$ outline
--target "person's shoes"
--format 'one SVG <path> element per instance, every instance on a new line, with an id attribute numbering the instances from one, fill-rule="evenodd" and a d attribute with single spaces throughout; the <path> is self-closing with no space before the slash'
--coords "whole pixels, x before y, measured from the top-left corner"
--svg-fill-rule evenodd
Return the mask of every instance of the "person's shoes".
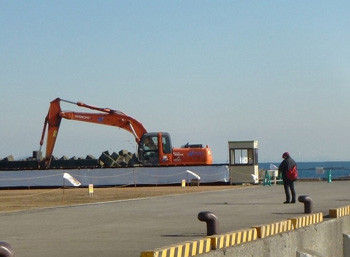
<path id="1" fill-rule="evenodd" d="M 285 201 L 284 204 L 289 204 L 290 202 L 289 201 Z"/>
<path id="2" fill-rule="evenodd" d="M 296 201 L 294 200 L 292 200 L 291 203 L 296 203 Z"/>

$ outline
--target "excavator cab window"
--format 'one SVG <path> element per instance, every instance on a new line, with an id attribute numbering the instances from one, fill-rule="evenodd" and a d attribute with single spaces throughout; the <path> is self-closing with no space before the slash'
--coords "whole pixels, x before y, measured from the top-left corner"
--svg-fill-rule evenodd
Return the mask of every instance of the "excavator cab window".
<path id="1" fill-rule="evenodd" d="M 159 159 L 158 154 L 158 139 L 157 135 L 147 135 L 143 136 L 140 142 L 139 149 L 139 157 L 142 162 L 147 165 L 148 164 L 152 165 L 157 164 Z"/>
<path id="2" fill-rule="evenodd" d="M 153 137 L 149 136 L 151 137 L 145 137 L 144 144 L 144 149 L 150 151 L 158 150 L 158 140 L 157 136 L 151 136 Z"/>
<path id="3" fill-rule="evenodd" d="M 162 135 L 162 141 L 163 153 L 166 154 L 170 154 L 171 152 L 171 144 L 169 135 L 165 134 L 166 135 Z"/>

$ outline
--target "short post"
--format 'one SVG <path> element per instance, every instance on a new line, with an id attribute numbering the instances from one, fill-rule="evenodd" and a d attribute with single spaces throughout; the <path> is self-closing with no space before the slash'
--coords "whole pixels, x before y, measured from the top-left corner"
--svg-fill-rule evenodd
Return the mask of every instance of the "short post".
<path id="1" fill-rule="evenodd" d="M 89 184 L 88 190 L 89 192 L 89 196 L 92 197 L 94 192 L 94 188 L 93 184 Z"/>
<path id="2" fill-rule="evenodd" d="M 184 178 L 181 182 L 181 187 L 184 188 L 186 187 L 186 181 Z"/>
<path id="3" fill-rule="evenodd" d="M 211 212 L 207 211 L 203 211 L 198 214 L 198 218 L 201 222 L 202 221 L 206 222 L 207 226 L 207 236 L 215 235 L 219 233 L 218 219 L 216 215 Z"/>
<path id="4" fill-rule="evenodd" d="M 311 198 L 309 196 L 305 195 L 302 195 L 298 197 L 298 201 L 304 203 L 304 213 L 312 213 L 313 211 L 313 202 Z"/>
<path id="5" fill-rule="evenodd" d="M 327 171 L 328 183 L 331 183 L 332 182 L 331 169 L 328 169 Z"/>
<path id="6" fill-rule="evenodd" d="M 0 242 L 0 257 L 12 257 L 14 256 L 14 252 L 10 244 L 9 244 L 5 242 Z"/>

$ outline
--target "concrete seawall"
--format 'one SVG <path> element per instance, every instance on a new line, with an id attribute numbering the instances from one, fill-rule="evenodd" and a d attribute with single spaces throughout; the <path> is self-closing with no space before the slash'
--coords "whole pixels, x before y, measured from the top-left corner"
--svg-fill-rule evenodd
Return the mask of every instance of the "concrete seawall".
<path id="1" fill-rule="evenodd" d="M 327 220 L 320 223 L 287 232 L 277 234 L 273 236 L 255 240 L 247 243 L 225 248 L 214 250 L 201 256 L 205 257 L 220 256 L 231 257 L 235 256 L 246 257 L 250 256 L 271 257 L 296 257 L 294 256 L 307 257 L 346 257 L 350 256 L 349 247 L 350 242 L 349 238 L 350 224 L 350 216 L 340 218 Z"/>
<path id="2" fill-rule="evenodd" d="M 254 256 L 259 257 L 327 257 L 350 257 L 350 205 L 329 210 L 329 214 L 325 219 L 322 212 L 307 214 L 277 222 L 255 226 L 248 229 L 244 229 L 217 235 L 209 236 L 202 239 L 161 248 L 141 253 L 141 257 L 186 257 L 190 256 L 217 257 L 219 256 L 232 257 L 238 256 L 243 257 L 250 257 Z"/>

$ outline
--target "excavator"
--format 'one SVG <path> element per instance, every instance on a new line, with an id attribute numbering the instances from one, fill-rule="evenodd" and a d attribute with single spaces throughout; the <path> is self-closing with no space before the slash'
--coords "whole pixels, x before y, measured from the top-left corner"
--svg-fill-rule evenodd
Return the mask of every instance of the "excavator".
<path id="1" fill-rule="evenodd" d="M 213 164 L 211 150 L 208 146 L 203 147 L 201 144 L 187 144 L 179 148 L 172 148 L 171 139 L 169 133 L 163 132 L 148 132 L 140 122 L 124 113 L 120 111 L 107 108 L 102 108 L 90 105 L 80 102 L 74 102 L 58 98 L 54 99 L 56 100 L 51 101 L 47 116 L 46 116 L 40 142 L 40 152 L 44 142 L 45 134 L 47 130 L 46 153 L 43 162 L 44 168 L 49 168 L 51 161 L 62 118 L 66 119 L 86 122 L 117 127 L 132 133 L 138 146 L 138 158 L 141 164 L 145 166 L 169 166 L 192 165 L 208 165 Z M 96 111 L 97 112 L 84 112 L 62 111 L 60 104 L 62 102 L 72 104 L 84 108 Z"/>

